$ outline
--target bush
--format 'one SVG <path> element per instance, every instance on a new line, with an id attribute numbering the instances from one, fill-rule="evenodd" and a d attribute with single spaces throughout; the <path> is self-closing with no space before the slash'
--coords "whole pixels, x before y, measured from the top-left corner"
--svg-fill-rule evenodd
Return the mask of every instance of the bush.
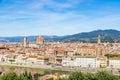
<path id="1" fill-rule="evenodd" d="M 8 73 L 4 75 L 0 78 L 0 80 L 17 80 L 17 76 L 16 73 L 12 72 L 11 72 L 9 73 Z"/>
<path id="2" fill-rule="evenodd" d="M 95 74 L 97 78 L 97 80 L 118 80 L 118 76 L 113 75 L 111 72 L 103 71 L 99 71 Z"/>
<path id="3" fill-rule="evenodd" d="M 69 80 L 96 80 L 95 74 L 89 73 L 76 72 L 72 72 L 74 73 L 71 73 L 68 79 Z"/>
<path id="4" fill-rule="evenodd" d="M 76 71 L 78 72 L 72 72 L 69 76 L 68 78 L 61 78 L 57 80 L 120 80 L 118 76 L 114 75 L 110 72 L 104 71 L 99 71 L 96 73 L 88 73 L 82 72 Z M 19 75 L 18 75 L 14 72 L 10 72 L 4 75 L 0 76 L 0 80 L 39 80 L 37 76 L 37 78 L 32 78 L 32 76 L 30 72 L 29 74 L 26 70 L 25 72 Z M 51 80 L 55 80 L 52 78 L 48 79 Z"/>
<path id="5" fill-rule="evenodd" d="M 99 71 L 96 73 L 88 73 L 82 72 L 76 71 L 78 72 L 73 72 L 70 74 L 68 79 L 58 79 L 61 80 L 119 80 L 119 77 L 112 74 L 112 73 L 105 71 Z"/>
<path id="6" fill-rule="evenodd" d="M 25 72 L 19 75 L 18 75 L 14 72 L 10 72 L 0 77 L 0 80 L 33 80 L 32 77 L 31 73 L 27 73 L 27 71 L 25 71 Z"/>

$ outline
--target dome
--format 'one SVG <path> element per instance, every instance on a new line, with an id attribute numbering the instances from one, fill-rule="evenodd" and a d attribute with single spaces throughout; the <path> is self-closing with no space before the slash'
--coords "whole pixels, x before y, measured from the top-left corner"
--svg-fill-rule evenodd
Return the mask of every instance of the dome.
<path id="1" fill-rule="evenodd" d="M 44 39 L 40 36 L 39 36 L 36 41 L 39 43 L 44 42 Z"/>

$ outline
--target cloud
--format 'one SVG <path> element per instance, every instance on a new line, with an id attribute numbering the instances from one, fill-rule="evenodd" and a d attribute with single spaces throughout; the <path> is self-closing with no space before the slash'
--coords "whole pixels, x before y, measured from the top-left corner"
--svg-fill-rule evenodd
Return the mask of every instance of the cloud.
<path id="1" fill-rule="evenodd" d="M 63 13 L 61 13 L 54 11 L 49 11 L 48 9 L 44 9 L 47 5 L 50 8 L 56 9 L 60 8 L 59 9 L 71 7 L 76 4 L 78 4 L 74 1 L 70 0 L 66 0 L 66 2 L 64 3 L 60 3 L 55 0 L 31 0 L 31 2 L 30 2 L 27 0 L 22 1 L 20 0 L 11 0 L 13 4 L 8 4 L 9 7 L 6 8 L 0 12 L 1 13 L 0 18 L 1 18 L 0 22 L 6 22 L 4 21 L 13 22 L 22 22 L 23 24 L 23 21 L 28 22 L 33 20 L 33 22 L 37 22 L 44 23 L 44 22 L 48 23 L 61 22 L 66 20 L 70 20 L 68 19 L 71 18 L 78 17 L 78 15 L 77 15 L 73 12 L 71 11 Z M 77 1 L 79 0 L 75 0 Z M 50 19 L 52 20 L 49 20 Z"/>
<path id="2" fill-rule="evenodd" d="M 65 8 L 71 8 L 83 1 L 84 0 L 65 0 L 67 1 L 63 0 L 60 0 L 56 1 L 58 0 L 28 0 L 30 1 L 26 0 L 9 0 L 9 1 L 8 5 L 6 0 L 3 0 L 4 5 L 7 5 L 2 8 L 1 7 L 0 15 L 1 13 L 0 18 L 1 18 L 0 22 L 9 21 L 9 22 L 14 21 L 21 21 L 21 20 L 25 21 L 25 19 L 29 21 L 30 20 L 34 20 L 38 21 L 36 20 L 44 21 L 48 17 L 52 19 L 55 19 L 56 21 L 60 20 L 64 20 L 65 18 L 65 20 L 70 17 L 77 16 L 75 13 L 76 12 L 69 11 L 65 11 L 63 14 L 62 11 L 64 11 Z M 64 1 L 62 3 L 58 1 L 60 1 Z M 60 11 L 62 12 L 59 12 Z"/>
<path id="3" fill-rule="evenodd" d="M 21 35 L 47 34 L 54 34 L 59 35 L 72 34 L 86 31 L 90 31 L 94 29 L 108 28 L 104 26 L 108 26 L 111 28 L 113 27 L 117 29 L 118 27 L 114 27 L 116 26 L 118 26 L 119 20 L 120 22 L 120 17 L 119 12 L 117 13 L 113 12 L 109 13 L 106 8 L 106 11 L 103 11 L 104 7 L 100 7 L 100 9 L 99 10 L 89 9 L 90 5 L 89 7 L 82 6 L 84 2 L 85 4 L 89 1 L 92 1 L 90 0 L 8 0 L 11 2 L 7 3 L 7 0 L 3 0 L 4 6 L 0 7 L 0 24 L 1 24 L 0 28 L 3 32 L 0 33 L 1 35 L 4 33 L 7 35 L 14 35 L 16 32 L 16 35 Z M 82 8 L 82 10 L 81 10 L 78 8 Z M 81 7 L 85 7 L 85 9 L 83 8 Z M 93 7 L 93 4 L 92 5 Z"/>
<path id="4" fill-rule="evenodd" d="M 45 7 L 46 6 L 50 8 L 55 8 L 56 9 L 56 8 L 58 9 L 59 8 L 59 9 L 62 8 L 63 9 L 63 8 L 70 8 L 73 7 L 74 5 L 79 3 L 79 1 L 81 1 L 81 0 L 75 0 L 74 2 L 73 0 L 58 0 L 58 1 L 57 0 L 38 0 L 31 5 L 34 7 L 34 6 L 39 8 L 39 7 Z M 61 1 L 63 1 L 62 3 Z M 60 2 L 59 2 L 60 1 Z"/>

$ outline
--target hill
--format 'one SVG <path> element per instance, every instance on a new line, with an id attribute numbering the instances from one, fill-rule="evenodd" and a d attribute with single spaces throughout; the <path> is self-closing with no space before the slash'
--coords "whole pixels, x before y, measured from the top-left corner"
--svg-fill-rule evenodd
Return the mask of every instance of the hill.
<path id="1" fill-rule="evenodd" d="M 80 33 L 72 35 L 60 36 L 59 36 L 51 35 L 53 36 L 43 35 L 43 39 L 44 38 L 46 42 L 56 41 L 69 42 L 97 42 L 98 35 L 102 36 L 101 37 L 102 42 L 120 42 L 120 31 L 116 30 L 94 30 L 96 31 L 86 32 Z M 15 37 L 0 37 L 0 42 L 19 42 L 23 41 L 24 36 L 19 36 Z M 36 38 L 39 36 L 26 36 L 28 39 L 28 41 L 36 41 Z"/>
<path id="2" fill-rule="evenodd" d="M 101 37 L 102 42 L 119 42 L 120 40 L 120 31 L 114 30 L 94 30 L 96 31 L 86 32 L 80 33 L 72 35 L 67 36 L 63 38 L 62 37 L 62 41 L 66 41 L 67 43 L 67 41 L 74 42 L 78 41 L 83 42 L 97 42 L 98 35 L 102 36 Z"/>

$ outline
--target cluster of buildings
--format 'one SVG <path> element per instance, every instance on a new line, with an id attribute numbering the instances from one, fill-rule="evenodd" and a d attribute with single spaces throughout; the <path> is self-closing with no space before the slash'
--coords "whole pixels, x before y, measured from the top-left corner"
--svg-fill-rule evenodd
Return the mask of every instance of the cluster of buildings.
<path id="1" fill-rule="evenodd" d="M 114 54 L 120 54 L 120 43 L 101 43 L 100 36 L 98 36 L 98 43 L 73 43 L 55 42 L 45 42 L 44 38 L 41 36 L 39 36 L 36 40 L 35 42 L 29 42 L 26 37 L 22 40 L 24 41 L 20 43 L 1 43 L 0 46 L 0 62 L 2 63 L 22 65 L 31 65 L 31 66 L 35 65 L 39 66 L 44 65 L 58 66 L 71 67 L 85 67 L 94 68 L 107 67 L 120 68 L 120 58 L 117 58 L 107 59 L 104 55 L 109 53 Z M 109 65 L 108 63 L 109 61 Z"/>

